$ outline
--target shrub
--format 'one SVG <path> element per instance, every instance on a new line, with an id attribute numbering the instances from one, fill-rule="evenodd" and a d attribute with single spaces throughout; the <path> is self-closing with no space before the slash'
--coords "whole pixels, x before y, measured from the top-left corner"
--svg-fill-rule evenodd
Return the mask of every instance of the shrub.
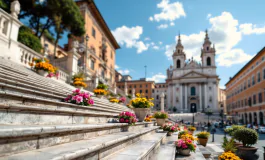
<path id="1" fill-rule="evenodd" d="M 168 117 L 168 113 L 164 112 L 155 112 L 153 116 L 154 118 L 161 119 L 167 119 Z"/>
<path id="2" fill-rule="evenodd" d="M 18 37 L 18 41 L 27 46 L 33 50 L 39 53 L 41 52 L 42 46 L 40 40 L 32 33 L 31 29 L 27 28 L 29 27 L 23 26 L 21 28 L 20 26 Z"/>
<path id="3" fill-rule="evenodd" d="M 236 149 L 234 142 L 234 138 L 231 138 L 228 142 L 228 140 L 225 136 L 223 139 L 222 149 L 223 148 L 225 152 L 232 151 L 230 152 L 235 153 Z"/>
<path id="4" fill-rule="evenodd" d="M 233 136 L 235 131 L 239 129 L 245 128 L 243 127 L 245 126 L 236 125 L 232 125 L 232 127 L 227 129 L 225 129 L 225 133 L 226 132 L 231 136 Z"/>
<path id="5" fill-rule="evenodd" d="M 256 144 L 256 143 L 258 139 L 258 134 L 255 130 L 247 128 L 242 128 L 244 129 L 239 129 L 234 132 L 234 138 L 239 141 L 242 142 L 244 147 L 249 147 L 255 144 Z"/>
<path id="6" fill-rule="evenodd" d="M 209 132 L 201 132 L 195 135 L 199 138 L 206 139 L 208 139 L 210 135 L 210 133 Z"/>
<path id="7" fill-rule="evenodd" d="M 104 84 L 99 84 L 97 87 L 97 89 L 101 89 L 106 90 L 108 89 L 108 86 Z"/>

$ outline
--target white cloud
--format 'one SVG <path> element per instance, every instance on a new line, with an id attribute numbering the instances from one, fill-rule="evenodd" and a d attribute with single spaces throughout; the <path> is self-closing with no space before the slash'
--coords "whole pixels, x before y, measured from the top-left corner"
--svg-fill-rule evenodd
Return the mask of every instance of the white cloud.
<path id="1" fill-rule="evenodd" d="M 160 41 L 159 40 L 159 44 L 162 45 L 164 43 Z"/>
<path id="2" fill-rule="evenodd" d="M 244 52 L 242 49 L 236 48 L 236 45 L 240 42 L 242 38 L 242 34 L 239 29 L 239 25 L 238 20 L 234 19 L 231 13 L 227 12 L 224 12 L 219 16 L 209 18 L 209 22 L 211 26 L 209 29 L 209 36 L 212 43 L 215 43 L 216 52 L 217 56 L 216 61 L 220 66 L 230 66 L 234 64 L 244 63 L 252 58 L 252 56 Z M 193 56 L 195 60 L 200 61 L 200 50 L 204 41 L 205 33 L 203 30 L 198 33 L 187 35 L 181 35 L 182 44 L 183 44 L 187 59 L 191 58 Z M 166 45 L 166 49 L 165 54 L 170 60 L 171 58 L 176 44 L 172 44 L 170 45 Z M 177 43 L 178 34 L 175 39 Z"/>
<path id="3" fill-rule="evenodd" d="M 265 26 L 261 27 L 260 28 L 255 25 L 254 25 L 251 23 L 244 23 L 246 24 L 241 24 L 239 27 L 241 32 L 245 35 L 256 34 L 264 34 L 265 32 Z"/>
<path id="4" fill-rule="evenodd" d="M 148 46 L 144 44 L 144 42 L 139 40 L 143 32 L 143 28 L 140 26 L 132 27 L 130 28 L 126 26 L 122 26 L 122 27 L 117 28 L 113 31 L 112 32 L 116 39 L 119 44 L 124 45 L 128 48 L 132 48 L 133 47 L 137 49 L 137 53 L 140 53 L 144 51 L 148 50 Z"/>
<path id="5" fill-rule="evenodd" d="M 174 26 L 175 24 L 176 23 L 172 22 L 171 21 L 170 26 Z"/>
<path id="6" fill-rule="evenodd" d="M 213 16 L 209 13 L 207 16 L 207 19 L 211 18 Z"/>
<path id="7" fill-rule="evenodd" d="M 159 29 L 164 29 L 168 28 L 168 24 L 162 24 L 156 27 Z"/>
<path id="8" fill-rule="evenodd" d="M 115 69 L 119 69 L 120 67 L 119 66 L 115 64 Z"/>
<path id="9" fill-rule="evenodd" d="M 152 77 L 146 79 L 150 81 L 160 82 L 164 82 L 167 77 L 166 76 L 166 75 L 161 74 L 163 73 L 159 73 L 157 74 L 152 76 Z"/>
<path id="10" fill-rule="evenodd" d="M 125 70 L 119 70 L 117 71 L 123 75 L 126 75 L 130 73 L 131 72 L 127 69 L 123 69 Z"/>
<path id="11" fill-rule="evenodd" d="M 147 37 L 143 40 L 147 41 L 152 40 L 148 37 Z"/>
<path id="12" fill-rule="evenodd" d="M 155 45 L 154 47 L 153 45 L 153 49 L 158 50 L 159 50 L 159 47 Z"/>
<path id="13" fill-rule="evenodd" d="M 167 21 L 171 21 L 171 22 L 181 17 L 185 17 L 186 15 L 186 14 L 183 7 L 182 3 L 178 2 L 176 2 L 170 3 L 170 0 L 162 0 L 161 2 L 157 4 L 157 8 L 161 9 L 161 12 L 150 17 L 149 18 L 150 21 L 152 21 L 154 20 L 158 22 L 162 20 Z"/>

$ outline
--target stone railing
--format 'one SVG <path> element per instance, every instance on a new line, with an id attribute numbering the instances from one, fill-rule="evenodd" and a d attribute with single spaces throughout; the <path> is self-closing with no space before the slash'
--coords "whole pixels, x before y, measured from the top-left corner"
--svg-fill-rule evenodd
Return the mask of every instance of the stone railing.
<path id="1" fill-rule="evenodd" d="M 0 35 L 6 38 L 9 38 L 10 31 L 11 27 L 10 23 L 11 23 L 12 16 L 10 15 L 0 8 Z"/>
<path id="2" fill-rule="evenodd" d="M 29 65 L 32 61 L 33 63 L 33 58 L 37 58 L 39 59 L 44 58 L 43 55 L 40 54 L 31 49 L 23 44 L 18 42 L 18 44 L 20 51 L 19 53 L 20 57 L 20 63 L 28 68 L 32 67 Z"/>
<path id="3" fill-rule="evenodd" d="M 63 70 L 59 68 L 58 73 L 59 71 L 59 75 L 58 80 L 60 80 L 66 83 L 68 83 L 70 79 L 70 75 L 65 71 L 63 71 Z"/>

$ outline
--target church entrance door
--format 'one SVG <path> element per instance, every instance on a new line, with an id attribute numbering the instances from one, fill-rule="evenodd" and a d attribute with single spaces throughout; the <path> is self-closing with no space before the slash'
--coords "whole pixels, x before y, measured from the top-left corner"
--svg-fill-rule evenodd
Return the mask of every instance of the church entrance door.
<path id="1" fill-rule="evenodd" d="M 197 108 L 196 103 L 191 103 L 190 108 L 190 112 L 192 113 L 196 113 L 197 112 Z"/>

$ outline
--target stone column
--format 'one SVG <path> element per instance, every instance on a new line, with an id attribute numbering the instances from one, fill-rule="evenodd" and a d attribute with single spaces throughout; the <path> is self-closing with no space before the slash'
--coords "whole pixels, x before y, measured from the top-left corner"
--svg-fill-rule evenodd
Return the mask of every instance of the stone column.
<path id="1" fill-rule="evenodd" d="M 187 112 L 188 111 L 187 100 L 187 95 L 188 97 L 187 90 L 187 84 L 185 84 L 185 111 Z"/>
<path id="2" fill-rule="evenodd" d="M 176 107 L 176 96 L 177 98 L 176 85 L 174 84 L 172 84 L 172 89 L 173 93 L 172 91 L 173 97 L 173 101 L 172 106 L 169 107 Z"/>
<path id="3" fill-rule="evenodd" d="M 72 75 L 78 72 L 78 60 L 81 56 L 77 53 L 77 49 L 79 45 L 78 41 L 74 41 L 73 43 L 72 50 L 68 53 L 67 60 L 67 70 L 69 71 L 70 75 Z"/>
<path id="4" fill-rule="evenodd" d="M 208 102 L 207 89 L 207 84 L 205 82 L 204 87 L 204 93 L 205 99 L 205 103 L 204 106 L 205 104 L 204 108 L 205 110 L 208 106 Z"/>
<path id="5" fill-rule="evenodd" d="M 132 98 L 135 98 L 135 89 L 133 87 L 132 92 Z"/>
<path id="6" fill-rule="evenodd" d="M 162 112 L 163 110 L 164 112 L 164 98 L 165 96 L 163 91 L 161 95 L 160 94 L 161 102 L 161 108 L 160 106 Z"/>
<path id="7" fill-rule="evenodd" d="M 199 107 L 201 113 L 202 111 L 202 95 L 201 88 L 201 84 L 199 84 L 199 102 L 200 100 L 199 105 L 200 103 Z"/>
<path id="8" fill-rule="evenodd" d="M 181 83 L 180 85 L 180 94 L 179 98 L 180 104 L 180 110 L 182 113 L 184 108 L 183 105 L 183 94 L 182 87 L 183 87 Z"/>
<path id="9" fill-rule="evenodd" d="M 116 82 L 114 82 L 114 94 L 117 94 Z"/>

